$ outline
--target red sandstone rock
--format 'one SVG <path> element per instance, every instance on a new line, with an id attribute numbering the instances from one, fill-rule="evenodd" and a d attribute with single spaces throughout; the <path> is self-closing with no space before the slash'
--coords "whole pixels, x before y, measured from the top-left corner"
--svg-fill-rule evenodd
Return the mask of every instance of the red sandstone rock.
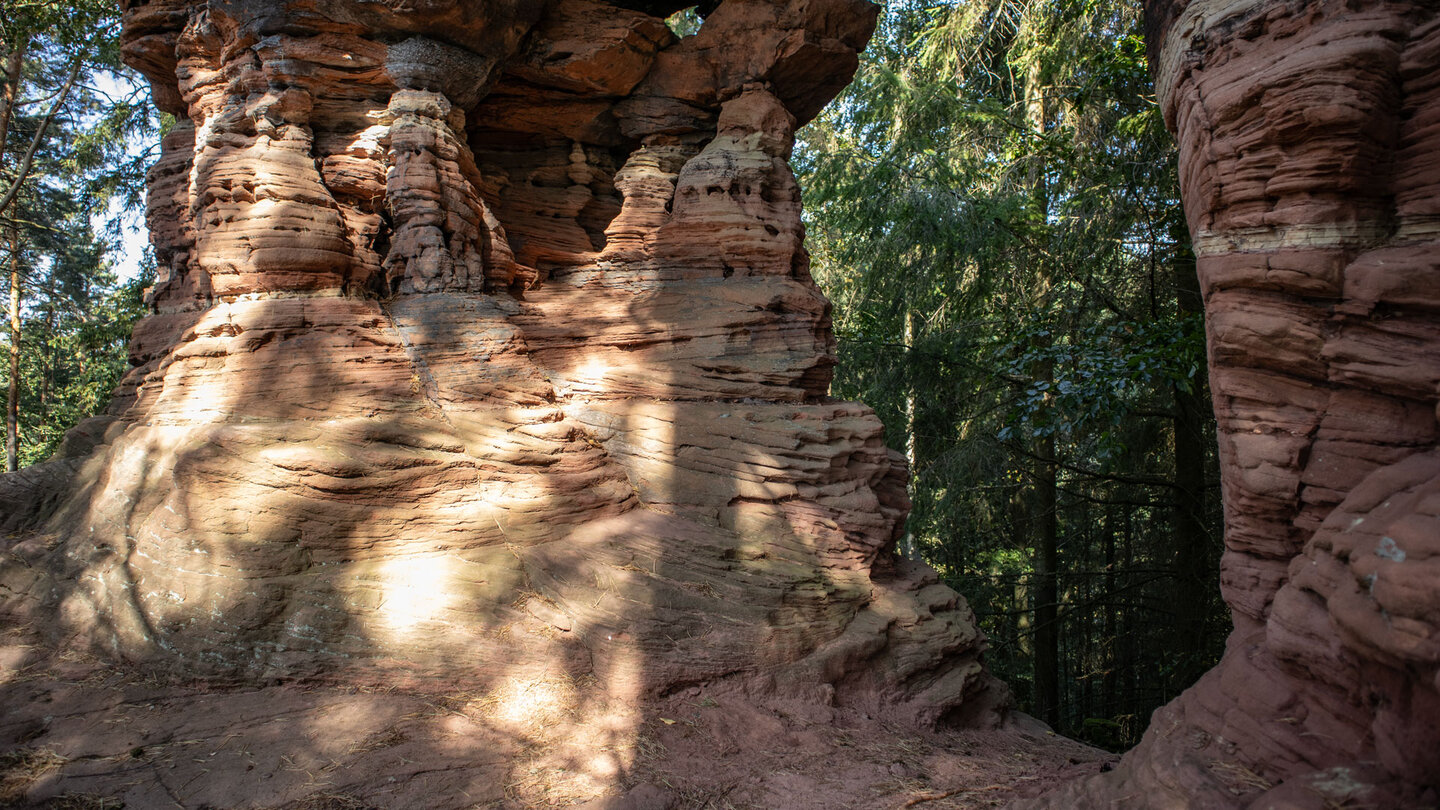
<path id="1" fill-rule="evenodd" d="M 106 417 L 76 433 L 64 458 L 0 481 L 5 526 L 23 532 L 0 568 L 7 608 L 98 650 L 159 669 L 240 679 L 316 677 L 345 683 L 486 688 L 500 683 L 593 678 L 613 697 L 660 695 L 696 683 L 726 683 L 763 694 L 789 694 L 916 723 L 992 721 L 1004 694 L 979 663 L 984 645 L 967 605 L 928 569 L 896 558 L 895 543 L 906 508 L 904 459 L 883 445 L 880 423 L 866 407 L 825 398 L 834 357 L 827 303 L 808 275 L 797 185 L 787 163 L 795 130 L 848 81 L 877 11 L 862 0 L 727 0 L 695 36 L 678 40 L 663 24 L 664 4 L 430 0 L 426 2 L 153 0 L 125 4 L 125 55 L 154 85 L 156 102 L 179 119 L 150 178 L 149 222 L 161 270 L 131 349 L 134 364 Z"/>
<path id="2" fill-rule="evenodd" d="M 1114 773 L 1071 786 L 1032 807 L 1440 807 L 1440 457 L 1437 453 L 1440 377 L 1440 129 L 1440 20 L 1433 3 L 1184 0 L 1149 4 L 1158 85 L 1167 121 L 1180 139 L 1182 187 L 1207 304 L 1212 386 L 1219 425 L 1227 530 L 1221 581 L 1236 622 L 1223 662 L 1192 689 L 1156 713 L 1146 737 Z"/>

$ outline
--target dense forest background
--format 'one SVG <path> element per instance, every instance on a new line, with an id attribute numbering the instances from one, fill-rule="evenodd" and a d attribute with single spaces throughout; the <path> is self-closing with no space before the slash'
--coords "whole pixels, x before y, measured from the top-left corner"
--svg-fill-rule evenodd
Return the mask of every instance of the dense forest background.
<path id="1" fill-rule="evenodd" d="M 1153 711 L 1217 660 L 1228 624 L 1217 587 L 1221 520 L 1199 296 L 1179 202 L 1173 145 L 1163 126 L 1147 71 L 1138 5 L 1115 0 L 891 0 L 853 86 L 801 134 L 795 162 L 805 193 L 814 275 L 833 300 L 840 359 L 832 394 L 872 405 L 910 461 L 914 506 L 903 551 L 928 561 L 969 599 L 991 641 L 990 666 L 1012 686 L 1020 706 L 1066 733 L 1114 749 L 1135 743 Z M 122 282 L 113 272 L 121 215 L 140 208 L 139 189 L 161 123 L 118 63 L 118 13 L 109 0 L 68 3 L 8 0 L 0 14 L 0 252 L 7 303 L 7 469 L 49 458 L 70 426 L 103 407 L 125 368 L 127 334 L 141 313 L 144 275 Z M 682 34 L 700 22 L 691 11 L 670 21 Z"/>
<path id="2" fill-rule="evenodd" d="M 1012 686 L 1020 706 L 1064 732 L 1113 749 L 1137 742 L 1151 714 L 1217 661 L 1228 624 L 1217 586 L 1221 523 L 1213 420 L 1206 383 L 1202 308 L 1179 197 L 1174 144 L 1164 128 L 1146 63 L 1139 3 L 1120 0 L 977 0 L 949 3 L 891 0 L 853 86 L 802 134 L 796 162 L 805 196 L 814 274 L 833 302 L 840 357 L 833 395 L 865 401 L 881 413 L 891 446 L 905 449 L 913 474 L 906 552 L 929 561 L 974 607 L 991 642 L 990 666 Z"/>
<path id="3" fill-rule="evenodd" d="M 114 255 L 125 213 L 140 210 L 144 175 L 158 122 L 144 92 L 120 65 L 118 7 L 110 0 L 48 1 L 6 0 L 0 12 L 0 255 L 6 303 L 6 470 L 39 462 L 54 454 L 68 428 L 104 407 L 126 366 L 126 346 L 133 323 L 143 313 L 141 277 L 120 281 L 114 271 Z"/>

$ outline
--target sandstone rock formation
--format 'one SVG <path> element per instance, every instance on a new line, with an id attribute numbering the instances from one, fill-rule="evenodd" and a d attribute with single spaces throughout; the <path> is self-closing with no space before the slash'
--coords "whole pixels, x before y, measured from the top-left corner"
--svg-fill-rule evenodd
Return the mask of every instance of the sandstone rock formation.
<path id="1" fill-rule="evenodd" d="M 1161 0 L 1150 4 L 1151 49 L 1166 120 L 1179 138 L 1182 186 L 1207 306 L 1211 378 L 1219 429 L 1227 530 L 1221 582 L 1236 623 L 1223 662 L 1181 698 L 1157 712 L 1145 739 L 1116 772 L 1051 797 L 1050 807 L 1282 807 L 1440 807 L 1440 284 L 1440 16 L 1434 3 L 1218 0 Z"/>
<path id="2" fill-rule="evenodd" d="M 800 695 L 918 724 L 991 719 L 1004 694 L 979 663 L 983 644 L 966 604 L 927 569 L 893 552 L 907 505 L 903 456 L 884 447 L 879 421 L 866 407 L 825 397 L 834 358 L 828 304 L 809 277 L 797 185 L 787 163 L 795 131 L 850 80 L 877 13 L 866 0 L 725 0 L 695 35 L 677 39 L 663 20 L 686 2 L 560 0 L 131 0 L 125 4 L 124 56 L 151 81 L 157 104 L 176 119 L 150 178 L 149 223 L 160 269 L 147 318 L 135 329 L 130 372 L 107 414 L 72 433 L 64 457 L 0 483 L 10 546 L 0 573 L 7 610 L 146 667 L 246 681 L 304 678 L 425 688 L 562 676 L 622 695 L 661 695 L 701 682 Z"/>

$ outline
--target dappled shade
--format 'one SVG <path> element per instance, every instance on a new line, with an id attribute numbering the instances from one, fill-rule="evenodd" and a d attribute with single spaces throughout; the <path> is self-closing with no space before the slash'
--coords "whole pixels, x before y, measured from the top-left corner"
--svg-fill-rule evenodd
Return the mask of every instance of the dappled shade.
<path id="1" fill-rule="evenodd" d="M 68 455 L 5 482 L 6 526 L 26 532 L 6 563 L 7 607 L 90 649 L 162 671 L 252 683 L 301 678 L 368 687 L 465 688 L 483 696 L 495 724 L 535 723 L 585 704 L 611 708 L 705 684 L 859 710 L 916 726 L 996 723 L 1006 696 L 979 661 L 984 643 L 962 598 L 894 550 L 907 507 L 904 458 L 884 446 L 879 422 L 867 407 L 826 398 L 833 353 L 828 304 L 810 278 L 790 155 L 795 130 L 848 82 L 877 10 L 861 0 L 783 3 L 731 0 L 712 12 L 697 35 L 678 39 L 650 7 L 591 2 L 429 2 L 399 13 L 370 2 L 214 3 L 157 0 L 127 4 L 125 54 L 152 83 L 157 104 L 177 118 L 151 176 L 149 219 L 160 269 L 126 377 L 107 415 L 84 426 Z"/>

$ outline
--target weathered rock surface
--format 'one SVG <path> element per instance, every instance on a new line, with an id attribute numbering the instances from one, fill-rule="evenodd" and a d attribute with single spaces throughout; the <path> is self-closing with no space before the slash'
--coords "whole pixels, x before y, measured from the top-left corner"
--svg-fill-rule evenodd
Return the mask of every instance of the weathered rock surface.
<path id="1" fill-rule="evenodd" d="M 1195 0 L 1150 3 L 1151 43 L 1166 120 L 1179 137 L 1183 191 L 1208 312 L 1211 380 L 1219 423 L 1227 531 L 1221 581 L 1236 624 L 1222 663 L 1179 699 L 1156 713 L 1146 738 L 1115 773 L 1070 787 L 1047 802 L 1049 807 L 1279 807 L 1440 807 L 1440 427 L 1440 16 L 1434 3 Z"/>
<path id="2" fill-rule="evenodd" d="M 893 551 L 907 505 L 903 456 L 884 447 L 879 421 L 866 407 L 825 398 L 834 357 L 827 303 L 808 275 L 797 184 L 787 164 L 794 131 L 850 79 L 877 12 L 865 0 L 725 0 L 696 35 L 677 40 L 662 19 L 684 3 L 606 3 L 593 0 L 285 0 L 139 0 L 125 4 L 125 53 L 176 121 L 151 176 L 149 219 L 160 271 L 127 375 L 108 413 L 74 433 L 64 458 L 0 481 L 4 525 L 13 532 L 0 574 L 6 609 L 82 644 L 148 667 L 250 683 L 312 678 L 347 684 L 482 690 L 501 684 L 593 679 L 612 698 L 659 696 L 700 683 L 795 697 L 913 723 L 992 721 L 1004 694 L 979 663 L 984 642 L 963 599 Z"/>

